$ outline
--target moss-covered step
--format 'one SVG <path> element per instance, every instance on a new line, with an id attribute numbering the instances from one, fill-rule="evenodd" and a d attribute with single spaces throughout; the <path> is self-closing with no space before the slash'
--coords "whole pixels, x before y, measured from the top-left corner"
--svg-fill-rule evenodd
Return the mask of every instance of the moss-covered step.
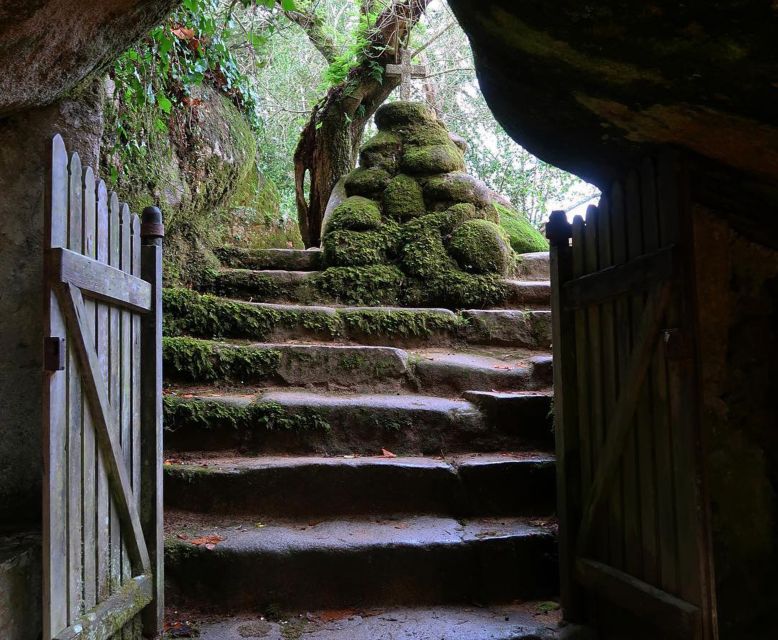
<path id="1" fill-rule="evenodd" d="M 502 431 L 520 436 L 536 446 L 550 448 L 554 446 L 552 405 L 553 396 L 550 391 L 525 391 L 509 392 L 473 390 L 464 392 L 463 397 L 475 404 L 486 416 L 489 423 Z"/>
<path id="2" fill-rule="evenodd" d="M 164 332 L 167 336 L 187 335 L 206 338 L 231 338 L 278 342 L 292 339 L 352 341 L 361 344 L 404 346 L 423 344 L 449 344 L 462 340 L 469 323 L 465 318 L 446 309 L 429 308 L 373 307 L 342 307 L 257 303 L 232 300 L 183 289 L 168 289 L 163 292 Z"/>
<path id="3" fill-rule="evenodd" d="M 395 513 L 439 514 L 460 517 L 515 515 L 553 515 L 555 508 L 555 470 L 553 457 L 547 454 L 474 454 L 446 459 L 418 457 L 269 457 L 193 459 L 165 466 L 165 507 L 196 512 L 253 514 L 266 517 L 327 517 Z"/>
<path id="4" fill-rule="evenodd" d="M 552 526 L 522 518 L 457 519 L 429 516 L 412 516 L 359 519 L 332 519 L 317 523 L 308 519 L 278 523 L 257 518 L 203 519 L 198 527 L 190 517 L 169 513 L 165 515 L 168 534 L 165 551 L 166 595 L 180 606 L 263 610 L 270 606 L 276 609 L 343 608 L 397 604 L 440 604 L 464 602 L 503 602 L 518 599 L 550 597 L 557 592 L 556 544 Z M 213 536 L 218 530 L 219 540 L 212 545 L 192 544 L 201 536 Z"/>
<path id="5" fill-rule="evenodd" d="M 474 309 L 461 312 L 468 325 L 467 340 L 472 343 L 523 347 L 544 350 L 549 350 L 551 346 L 551 312 L 547 310 L 524 310 L 501 309 L 493 310 Z"/>
<path id="6" fill-rule="evenodd" d="M 259 270 L 236 268 L 225 268 L 212 273 L 201 286 L 204 291 L 231 298 L 237 298 L 245 300 L 268 301 L 284 301 L 288 300 L 308 302 L 316 301 L 315 289 L 311 286 L 313 281 L 320 272 L 316 271 Z"/>
<path id="7" fill-rule="evenodd" d="M 225 386 L 241 384 L 265 384 L 356 389 L 398 388 L 405 383 L 409 375 L 408 357 L 405 351 L 390 347 L 320 344 L 294 344 L 276 343 L 241 344 L 184 337 L 164 337 L 163 342 L 163 363 L 166 382 L 217 383 Z"/>
<path id="8" fill-rule="evenodd" d="M 546 251 L 541 252 L 525 253 L 518 255 L 514 265 L 511 270 L 513 278 L 520 280 L 550 281 L 550 254 Z"/>
<path id="9" fill-rule="evenodd" d="M 271 454 L 376 455 L 386 449 L 398 455 L 438 455 L 442 452 L 529 450 L 534 447 L 515 427 L 508 430 L 496 428 L 484 420 L 484 414 L 468 401 L 411 394 L 397 395 L 341 395 L 274 391 L 258 397 L 251 395 L 166 395 L 164 401 L 165 444 L 168 450 L 182 452 L 213 451 L 236 451 Z"/>
<path id="10" fill-rule="evenodd" d="M 263 270 L 261 269 L 303 271 L 318 270 L 321 266 L 321 249 L 313 248 L 307 250 L 297 249 L 246 249 L 238 247 L 222 247 L 214 251 L 224 267 Z"/>

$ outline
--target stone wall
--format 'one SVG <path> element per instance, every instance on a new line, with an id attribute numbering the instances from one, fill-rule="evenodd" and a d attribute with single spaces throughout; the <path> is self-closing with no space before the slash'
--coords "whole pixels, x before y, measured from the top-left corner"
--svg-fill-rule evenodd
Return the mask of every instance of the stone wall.
<path id="1" fill-rule="evenodd" d="M 55 133 L 62 132 L 69 151 L 78 151 L 84 163 L 97 167 L 102 129 L 101 97 L 98 85 L 90 84 L 87 88 L 57 104 L 0 120 L 0 243 L 0 354 L 0 487 L 0 510 L 5 525 L 6 513 L 17 522 L 37 521 L 40 517 L 42 460 L 40 425 L 41 419 L 43 312 L 43 223 L 45 187 L 50 160 L 51 139 Z"/>
<path id="2" fill-rule="evenodd" d="M 722 217 L 700 206 L 695 209 L 694 226 L 703 401 L 703 429 L 708 452 L 708 470 L 721 639 L 769 638 L 767 621 L 778 604 L 778 586 L 774 580 L 778 572 L 778 413 L 774 407 L 778 392 L 778 252 L 744 238 L 733 230 Z"/>

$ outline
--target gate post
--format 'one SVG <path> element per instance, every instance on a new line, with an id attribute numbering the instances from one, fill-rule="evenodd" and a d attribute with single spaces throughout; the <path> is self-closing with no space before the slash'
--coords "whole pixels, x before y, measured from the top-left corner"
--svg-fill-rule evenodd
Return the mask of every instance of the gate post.
<path id="1" fill-rule="evenodd" d="M 141 277 L 152 285 L 152 310 L 141 319 L 141 346 L 142 432 L 141 511 L 140 516 L 150 557 L 153 574 L 153 600 L 143 612 L 144 635 L 149 638 L 156 638 L 162 635 L 164 611 L 164 551 L 163 528 L 163 435 L 162 392 L 162 240 L 164 233 L 161 211 L 156 207 L 147 207 L 142 214 L 141 234 L 142 240 L 142 262 Z"/>
<path id="2" fill-rule="evenodd" d="M 556 448 L 557 488 L 557 508 L 559 520 L 559 554 L 561 601 L 565 619 L 571 622 L 583 621 L 583 604 L 574 577 L 575 572 L 577 527 L 581 516 L 581 494 L 580 447 L 577 410 L 576 361 L 574 312 L 565 309 L 563 286 L 573 278 L 572 249 L 570 244 L 572 229 L 564 211 L 553 211 L 547 224 L 546 234 L 550 242 L 550 267 L 552 291 L 552 328 L 554 407 L 554 424 Z"/>

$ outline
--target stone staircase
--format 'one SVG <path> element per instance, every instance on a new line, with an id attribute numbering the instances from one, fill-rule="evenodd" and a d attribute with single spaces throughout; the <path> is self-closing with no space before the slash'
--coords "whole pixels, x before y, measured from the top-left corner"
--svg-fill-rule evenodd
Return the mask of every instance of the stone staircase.
<path id="1" fill-rule="evenodd" d="M 548 254 L 525 254 L 506 308 L 457 311 L 448 309 L 342 306 L 335 300 L 312 300 L 306 283 L 321 265 L 318 250 L 229 250 L 221 252 L 222 268 L 201 292 L 174 290 L 165 292 L 166 564 L 170 620 L 197 617 L 205 640 L 251 637 L 305 638 L 553 638 L 557 620 L 548 601 L 557 593 L 555 537 L 555 479 L 552 425 Z"/>

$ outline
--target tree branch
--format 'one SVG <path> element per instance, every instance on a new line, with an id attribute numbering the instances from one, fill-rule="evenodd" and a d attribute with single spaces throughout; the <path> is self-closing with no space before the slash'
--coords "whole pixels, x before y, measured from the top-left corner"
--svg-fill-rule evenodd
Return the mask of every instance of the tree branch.
<path id="1" fill-rule="evenodd" d="M 320 52 L 328 64 L 333 63 L 338 54 L 338 50 L 334 42 L 325 32 L 323 19 L 313 11 L 308 12 L 299 10 L 292 11 L 283 11 L 284 15 L 291 21 L 301 27 L 314 47 Z M 277 4 L 281 7 L 281 1 L 277 0 Z"/>

